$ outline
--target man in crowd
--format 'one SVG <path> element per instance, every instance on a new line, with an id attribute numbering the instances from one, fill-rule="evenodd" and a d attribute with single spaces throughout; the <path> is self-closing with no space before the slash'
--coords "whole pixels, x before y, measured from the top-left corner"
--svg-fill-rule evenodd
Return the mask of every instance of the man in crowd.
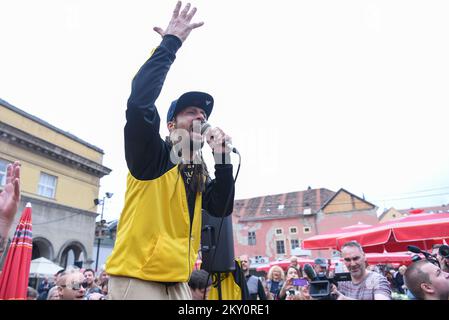
<path id="1" fill-rule="evenodd" d="M 37 300 L 38 296 L 38 291 L 37 291 L 33 288 L 32 287 L 28 287 L 27 290 L 27 300 Z"/>
<path id="2" fill-rule="evenodd" d="M 405 272 L 404 279 L 405 284 L 412 293 L 415 298 L 422 300 L 448 300 L 449 296 L 449 274 L 427 260 L 419 260 L 410 265 Z"/>
<path id="3" fill-rule="evenodd" d="M 57 271 L 54 276 L 54 284 L 53 284 L 54 286 L 65 273 L 65 269 L 60 269 L 62 270 Z"/>
<path id="4" fill-rule="evenodd" d="M 404 281 L 403 277 L 407 269 L 408 268 L 404 265 L 403 265 L 399 267 L 398 271 L 394 273 L 393 278 L 393 285 L 394 283 L 393 290 L 395 290 L 401 294 L 405 294 Z"/>
<path id="5" fill-rule="evenodd" d="M 338 290 L 334 284 L 332 287 L 332 293 L 337 296 L 338 300 L 391 300 L 391 289 L 388 280 L 383 276 L 378 273 L 366 270 L 366 258 L 362 248 L 356 241 L 350 241 L 342 246 L 341 252 L 344 263 L 351 275 L 351 281 L 339 282 L 338 285 Z"/>
<path id="6" fill-rule="evenodd" d="M 60 291 L 60 300 L 83 300 L 86 294 L 86 290 L 83 286 L 84 279 L 84 275 L 76 268 L 69 268 L 62 277 L 61 276 L 56 285 L 61 288 Z"/>
<path id="7" fill-rule="evenodd" d="M 440 264 L 441 269 L 446 272 L 449 272 L 449 257 L 447 258 L 443 257 L 440 253 L 440 249 L 442 245 L 443 244 L 435 244 L 432 249 L 432 253 L 438 260 Z"/>
<path id="8" fill-rule="evenodd" d="M 65 269 L 62 269 L 55 273 L 54 277 L 54 281 L 50 283 L 49 289 L 46 291 L 42 291 L 44 292 L 40 293 L 37 300 L 48 300 L 48 294 L 49 294 L 51 289 L 56 286 L 56 284 L 59 280 L 64 274 L 65 273 Z"/>
<path id="9" fill-rule="evenodd" d="M 120 217 L 114 250 L 106 262 L 106 270 L 110 277 L 108 291 L 109 299 L 160 299 L 191 299 L 191 293 L 187 282 L 193 269 L 200 245 L 201 231 L 201 210 L 205 208 L 210 214 L 220 217 L 229 215 L 233 210 L 234 190 L 233 169 L 230 159 L 230 137 L 218 128 L 209 129 L 205 139 L 212 150 L 215 162 L 215 179 L 211 180 L 202 156 L 203 137 L 202 130 L 213 109 L 213 99 L 211 95 L 201 92 L 186 92 L 170 105 L 167 115 L 167 126 L 170 136 L 165 140 L 159 135 L 160 119 L 155 103 L 162 89 L 165 79 L 178 51 L 193 29 L 200 27 L 203 23 L 191 23 L 197 8 L 191 8 L 189 3 L 181 10 L 182 3 L 178 1 L 167 29 L 154 28 L 162 37 L 162 41 L 133 79 L 131 94 L 128 100 L 124 134 L 126 162 L 129 170 L 124 208 Z"/>
<path id="10" fill-rule="evenodd" d="M 328 264 L 326 259 L 322 258 L 316 258 L 314 261 L 314 269 L 317 275 L 317 276 L 324 275 L 328 276 L 327 275 Z"/>
<path id="11" fill-rule="evenodd" d="M 290 266 L 298 269 L 301 267 L 298 264 L 298 258 L 295 256 L 291 256 L 290 259 Z"/>
<path id="12" fill-rule="evenodd" d="M 259 278 L 253 275 L 250 275 L 250 265 L 251 263 L 249 259 L 248 255 L 243 255 L 239 257 L 241 262 L 241 267 L 246 279 L 250 300 L 257 300 L 258 298 L 261 300 L 267 300 L 267 299 L 263 285 L 263 284 Z"/>
<path id="13" fill-rule="evenodd" d="M 41 283 L 38 287 L 37 291 L 38 293 L 38 299 L 36 300 L 46 300 L 47 298 L 48 292 L 50 289 L 54 284 L 49 281 L 48 277 L 44 277 L 44 278 Z"/>
<path id="14" fill-rule="evenodd" d="M 95 282 L 95 274 L 94 270 L 90 269 L 86 269 L 83 273 L 84 277 L 84 281 L 83 286 L 84 286 L 86 290 L 86 294 L 97 293 L 102 293 L 102 291 L 100 287 L 99 288 Z"/>

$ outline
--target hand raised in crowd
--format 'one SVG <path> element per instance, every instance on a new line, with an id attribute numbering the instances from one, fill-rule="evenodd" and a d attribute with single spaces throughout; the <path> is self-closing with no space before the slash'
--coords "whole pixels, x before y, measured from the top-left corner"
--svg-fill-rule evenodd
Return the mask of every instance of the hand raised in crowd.
<path id="1" fill-rule="evenodd" d="M 293 281 L 293 277 L 287 276 L 287 278 L 282 287 L 280 291 L 279 292 L 279 296 L 282 300 L 287 295 L 287 291 L 292 290 L 294 290 Z"/>
<path id="2" fill-rule="evenodd" d="M 14 219 L 14 217 L 17 211 L 20 198 L 20 163 L 17 161 L 12 164 L 8 164 L 6 175 L 6 182 L 3 190 L 0 194 L 0 237 L 2 236 L 6 238 L 10 227 Z"/>
<path id="3" fill-rule="evenodd" d="M 166 35 L 172 35 L 176 36 L 183 42 L 186 40 L 192 30 L 201 26 L 205 23 L 204 22 L 190 23 L 195 14 L 197 10 L 195 7 L 190 10 L 191 4 L 187 3 L 183 10 L 180 12 L 182 1 L 178 1 L 175 8 L 171 19 L 168 26 L 165 31 L 159 27 L 154 27 L 153 30 L 160 34 L 163 38 Z"/>
<path id="4" fill-rule="evenodd" d="M 288 300 L 313 300 L 309 292 L 309 288 L 308 286 L 298 287 L 298 291 L 295 291 L 295 294 L 288 295 L 285 299 Z"/>

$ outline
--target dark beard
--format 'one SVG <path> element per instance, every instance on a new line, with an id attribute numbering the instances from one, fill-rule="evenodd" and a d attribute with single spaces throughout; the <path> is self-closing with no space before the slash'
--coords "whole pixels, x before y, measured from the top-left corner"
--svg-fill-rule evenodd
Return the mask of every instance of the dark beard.
<path id="1" fill-rule="evenodd" d="M 206 185 L 210 179 L 206 164 L 203 159 L 201 153 L 199 153 L 199 164 L 194 164 L 178 163 L 178 171 L 181 175 L 186 185 L 187 190 L 194 193 L 199 192 L 204 192 L 206 188 Z M 174 147 L 173 143 L 168 135 L 166 138 L 166 142 L 171 148 L 175 148 Z M 191 152 L 193 152 L 193 143 L 191 143 Z M 203 141 L 202 145 L 205 143 Z"/>

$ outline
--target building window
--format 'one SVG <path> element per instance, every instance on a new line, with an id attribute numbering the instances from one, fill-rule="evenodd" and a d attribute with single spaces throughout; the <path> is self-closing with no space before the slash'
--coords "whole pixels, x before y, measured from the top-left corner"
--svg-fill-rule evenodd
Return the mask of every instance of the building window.
<path id="1" fill-rule="evenodd" d="M 290 227 L 290 234 L 296 234 L 297 232 L 297 228 L 295 227 Z"/>
<path id="2" fill-rule="evenodd" d="M 38 187 L 38 194 L 45 197 L 50 198 L 55 198 L 56 185 L 57 181 L 57 177 L 45 173 L 41 173 L 39 182 Z"/>
<path id="3" fill-rule="evenodd" d="M 285 250 L 284 241 L 282 240 L 278 241 L 276 241 L 276 250 L 277 254 L 285 254 Z"/>
<path id="4" fill-rule="evenodd" d="M 6 161 L 0 160 L 0 186 L 4 186 L 6 182 L 6 177 L 7 165 L 8 163 Z"/>
<path id="5" fill-rule="evenodd" d="M 256 233 L 254 232 L 248 232 L 248 245 L 252 245 L 252 246 L 256 245 Z"/>
<path id="6" fill-rule="evenodd" d="M 299 240 L 297 239 L 291 239 L 291 248 L 292 250 L 296 248 L 299 248 L 300 247 L 299 242 Z"/>
<path id="7" fill-rule="evenodd" d="M 306 208 L 303 210 L 303 214 L 306 215 L 311 215 L 312 213 L 311 208 Z"/>
<path id="8" fill-rule="evenodd" d="M 310 233 L 311 231 L 311 227 L 304 227 L 303 230 L 304 233 Z"/>
<path id="9" fill-rule="evenodd" d="M 275 230 L 275 234 L 278 235 L 282 235 L 283 233 L 283 232 L 282 228 L 278 228 Z"/>

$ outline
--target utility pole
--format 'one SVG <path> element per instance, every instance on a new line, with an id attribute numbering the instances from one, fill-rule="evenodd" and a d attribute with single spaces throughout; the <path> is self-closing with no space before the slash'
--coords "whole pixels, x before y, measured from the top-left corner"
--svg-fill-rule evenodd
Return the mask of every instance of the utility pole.
<path id="1" fill-rule="evenodd" d="M 100 219 L 100 223 L 96 226 L 97 232 L 97 251 L 96 255 L 95 272 L 99 271 L 98 270 L 99 254 L 100 250 L 101 240 L 103 236 L 103 231 L 105 222 L 103 219 L 104 210 L 105 202 L 106 198 L 110 198 L 114 195 L 112 194 L 114 193 L 106 192 L 102 200 L 96 199 L 94 199 L 94 204 L 96 205 L 100 204 L 102 207 Z"/>

